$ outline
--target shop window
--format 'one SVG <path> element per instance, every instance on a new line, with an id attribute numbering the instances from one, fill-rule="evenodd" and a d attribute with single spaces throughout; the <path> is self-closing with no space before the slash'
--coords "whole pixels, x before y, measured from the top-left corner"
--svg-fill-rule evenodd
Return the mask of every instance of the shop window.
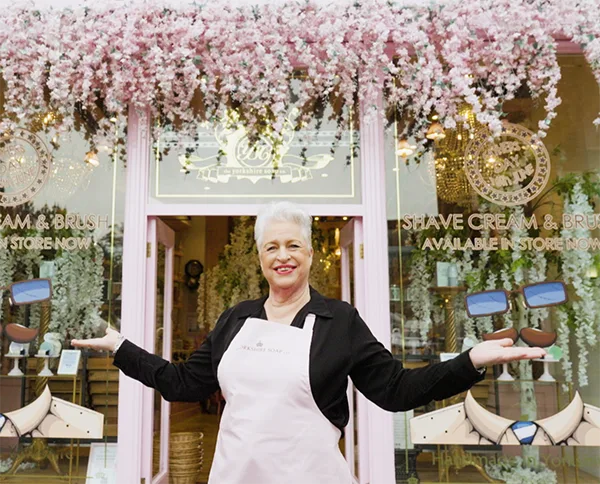
<path id="1" fill-rule="evenodd" d="M 180 129 L 178 123 L 169 123 L 165 120 L 156 120 L 156 126 L 163 125 L 163 132 L 153 143 L 149 203 L 259 203 L 275 199 L 292 199 L 298 202 L 358 204 L 361 199 L 359 153 L 358 109 L 341 107 L 341 100 L 332 95 L 328 99 L 310 100 L 304 108 L 314 114 L 313 120 L 302 127 L 300 109 L 291 106 L 280 137 L 270 134 L 270 126 L 266 120 L 266 129 L 257 141 L 250 140 L 244 127 L 243 116 L 234 107 L 220 120 L 198 122 L 190 129 Z M 297 96 L 298 83 L 292 82 L 292 97 Z M 201 103 L 195 107 L 201 111 Z"/>
<path id="2" fill-rule="evenodd" d="M 532 344 L 520 330 L 530 328 L 544 332 L 550 362 L 535 361 L 488 368 L 486 378 L 470 391 L 475 400 L 488 411 L 509 419 L 533 421 L 552 416 L 567 406 L 578 391 L 586 405 L 600 406 L 600 361 L 595 347 L 600 317 L 598 265 L 600 258 L 599 204 L 600 200 L 600 135 L 593 123 L 600 101 L 594 76 L 582 56 L 560 56 L 562 76 L 558 91 L 562 100 L 546 136 L 541 142 L 533 135 L 544 116 L 543 100 L 532 100 L 524 88 L 516 99 L 504 103 L 506 125 L 500 138 L 491 143 L 468 106 L 464 106 L 465 123 L 452 130 L 443 130 L 444 138 L 429 143 L 427 152 L 416 156 L 410 153 L 419 140 L 399 138 L 404 119 L 392 114 L 386 136 L 387 205 L 392 346 L 393 352 L 408 368 L 429 365 L 459 353 L 501 329 L 514 328 L 518 345 Z M 483 474 L 504 479 L 509 475 L 524 482 L 551 482 L 557 473 L 567 482 L 596 482 L 600 473 L 598 448 L 482 445 L 464 446 L 415 444 L 411 440 L 410 419 L 465 400 L 463 395 L 408 412 L 394 415 L 396 467 L 399 474 L 436 482 L 455 470 L 464 478 L 487 479 Z M 467 312 L 464 296 L 481 291 L 519 291 L 508 295 L 511 304 L 500 314 L 472 318 Z M 528 307 L 522 291 L 523 286 L 550 281 L 563 281 L 566 286 L 568 301 L 554 306 Z"/>
<path id="3" fill-rule="evenodd" d="M 36 121 L 0 135 L 0 287 L 38 278 L 49 279 L 50 300 L 11 306 L 9 291 L 4 291 L 0 310 L 1 326 L 0 413 L 9 417 L 20 437 L 0 438 L 0 476 L 16 471 L 15 482 L 32 482 L 57 476 L 85 476 L 91 445 L 117 443 L 118 370 L 112 366 L 112 359 L 104 353 L 82 350 L 77 367 L 72 374 L 58 364 L 66 363 L 71 339 L 102 336 L 107 325 L 120 328 L 125 172 L 124 155 L 124 134 L 115 126 L 115 132 L 106 145 L 93 143 L 94 123 L 83 116 L 75 120 L 73 130 L 66 132 L 55 129 L 58 113 L 47 112 Z M 39 415 L 40 422 L 35 429 L 20 428 L 18 412 L 33 403 L 47 400 L 49 406 L 74 403 L 89 415 L 89 428 L 78 428 L 73 422 L 65 421 L 63 431 L 53 430 L 46 436 L 45 413 Z M 37 440 L 35 432 L 41 432 L 46 438 Z M 43 454 L 45 459 L 33 461 Z M 47 373 L 42 372 L 47 362 Z"/>

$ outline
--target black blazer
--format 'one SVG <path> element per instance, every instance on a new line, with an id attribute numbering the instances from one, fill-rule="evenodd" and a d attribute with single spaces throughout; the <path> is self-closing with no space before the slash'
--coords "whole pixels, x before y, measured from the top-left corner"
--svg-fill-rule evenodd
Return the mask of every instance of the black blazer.
<path id="1" fill-rule="evenodd" d="M 309 376 L 315 401 L 325 416 L 341 430 L 348 423 L 349 411 L 346 395 L 348 376 L 363 395 L 383 409 L 391 411 L 404 411 L 424 405 L 433 400 L 441 400 L 465 391 L 484 378 L 485 373 L 475 369 L 466 351 L 452 360 L 416 369 L 406 369 L 373 335 L 354 307 L 342 301 L 326 298 L 311 288 L 311 300 L 295 317 L 292 326 L 301 328 L 308 313 L 317 315 L 310 352 Z M 127 375 L 158 391 L 167 401 L 203 401 L 218 389 L 217 368 L 225 351 L 248 317 L 266 318 L 263 299 L 242 302 L 224 312 L 202 346 L 193 353 L 185 363 L 173 364 L 140 348 L 126 339 L 116 353 L 113 363 Z"/>

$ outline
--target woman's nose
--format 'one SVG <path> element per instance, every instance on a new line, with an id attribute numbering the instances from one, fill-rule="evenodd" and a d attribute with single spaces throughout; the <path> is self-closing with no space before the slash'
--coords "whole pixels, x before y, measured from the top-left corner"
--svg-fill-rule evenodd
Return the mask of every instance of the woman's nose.
<path id="1" fill-rule="evenodd" d="M 277 259 L 280 260 L 287 260 L 291 257 L 290 256 L 286 248 L 284 247 L 283 247 L 279 249 L 277 253 Z"/>

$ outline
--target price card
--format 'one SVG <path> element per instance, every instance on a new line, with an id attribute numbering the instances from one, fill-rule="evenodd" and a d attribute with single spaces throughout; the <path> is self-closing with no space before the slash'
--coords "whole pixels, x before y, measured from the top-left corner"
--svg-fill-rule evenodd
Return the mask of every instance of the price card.
<path id="1" fill-rule="evenodd" d="M 81 354 L 81 350 L 63 350 L 61 354 L 58 368 L 57 373 L 59 375 L 76 375 L 78 370 Z"/>

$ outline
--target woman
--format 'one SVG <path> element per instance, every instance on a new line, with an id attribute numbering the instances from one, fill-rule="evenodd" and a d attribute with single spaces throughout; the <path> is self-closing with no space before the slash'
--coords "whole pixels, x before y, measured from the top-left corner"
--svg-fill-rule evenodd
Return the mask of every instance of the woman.
<path id="1" fill-rule="evenodd" d="M 199 401 L 220 389 L 226 402 L 209 479 L 210 484 L 351 484 L 352 478 L 337 443 L 349 417 L 346 389 L 349 376 L 357 389 L 378 406 L 389 411 L 404 411 L 463 392 L 482 379 L 484 366 L 514 360 L 542 357 L 546 352 L 539 348 L 511 348 L 512 340 L 486 341 L 449 361 L 409 371 L 374 337 L 355 309 L 347 303 L 326 298 L 310 287 L 308 282 L 313 253 L 311 242 L 311 217 L 293 203 L 281 202 L 267 207 L 256 219 L 255 235 L 262 271 L 269 284 L 269 295 L 259 300 L 242 302 L 221 314 L 215 328 L 197 351 L 183 364 L 175 365 L 136 346 L 110 328 L 102 339 L 73 340 L 73 346 L 115 351 L 114 364 L 127 375 L 158 391 L 168 401 Z"/>

